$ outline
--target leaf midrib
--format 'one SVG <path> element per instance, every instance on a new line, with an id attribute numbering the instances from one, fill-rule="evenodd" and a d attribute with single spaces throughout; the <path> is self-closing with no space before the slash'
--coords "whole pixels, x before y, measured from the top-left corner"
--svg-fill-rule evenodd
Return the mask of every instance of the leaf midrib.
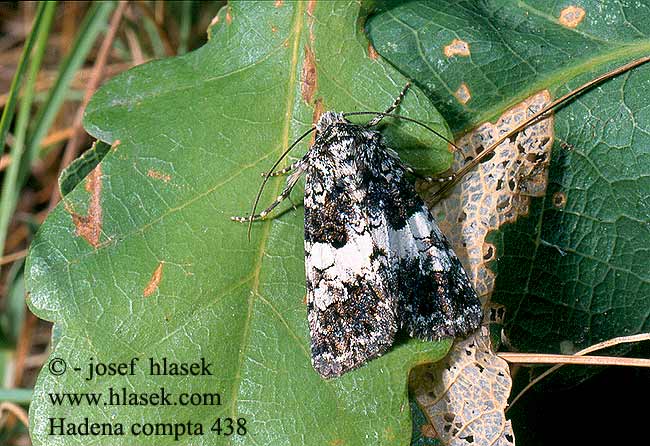
<path id="1" fill-rule="evenodd" d="M 267 220 L 263 225 L 260 246 L 254 266 L 252 283 L 247 312 L 243 329 L 241 348 L 231 398 L 233 419 L 237 416 L 236 410 L 241 382 L 241 372 L 244 359 L 248 350 L 251 328 L 253 308 L 259 294 L 261 271 L 264 257 L 269 240 L 272 224 L 272 220 Z M 301 40 L 304 21 L 304 3 L 301 1 L 296 3 L 292 28 L 293 37 L 291 59 L 289 66 L 289 70 L 285 119 L 282 131 L 282 142 L 279 153 L 289 145 L 289 140 L 295 100 L 295 86 L 299 56 L 299 44 Z M 280 176 L 273 185 L 274 196 L 278 195 L 282 182 Z"/>

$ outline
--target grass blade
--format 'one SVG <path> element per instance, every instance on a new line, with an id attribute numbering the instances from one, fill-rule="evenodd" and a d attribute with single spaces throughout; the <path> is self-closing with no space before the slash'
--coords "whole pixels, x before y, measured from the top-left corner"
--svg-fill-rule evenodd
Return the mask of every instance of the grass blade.
<path id="1" fill-rule="evenodd" d="M 0 389 L 0 401 L 5 402 L 12 402 L 17 404 L 26 405 L 30 404 L 32 399 L 33 391 L 30 389 Z"/>
<path id="2" fill-rule="evenodd" d="M 17 71 L 12 82 L 8 100 L 0 124 L 0 142 L 4 148 L 5 138 L 15 109 L 15 105 L 25 71 L 29 60 L 29 71 L 16 123 L 15 142 L 11 151 L 11 162 L 8 167 L 3 182 L 2 192 L 0 198 L 0 254 L 4 253 L 4 245 L 10 220 L 15 208 L 17 193 L 16 183 L 20 161 L 23 151 L 26 132 L 28 124 L 36 79 L 41 65 L 56 7 L 56 2 L 43 2 L 39 5 L 34 23 L 20 58 Z M 30 56 L 33 46 L 35 46 L 34 54 Z"/>
<path id="3" fill-rule="evenodd" d="M 49 130 L 69 90 L 70 85 L 78 69 L 82 65 L 99 34 L 105 27 L 110 13 L 115 6 L 113 2 L 97 2 L 92 5 L 80 26 L 75 40 L 69 53 L 59 68 L 57 77 L 34 121 L 31 133 L 29 138 L 25 155 L 20 163 L 18 183 L 21 187 L 25 183 L 34 160 L 37 156 L 41 142 Z"/>
<path id="4" fill-rule="evenodd" d="M 7 133 L 14 114 L 16 102 L 18 97 L 20 87 L 28 62 L 28 57 L 36 39 L 34 31 L 29 34 L 24 46 L 23 51 L 19 60 L 16 72 L 12 81 L 3 113 L 0 119 L 0 147 L 4 148 Z M 33 26 L 33 29 L 38 29 L 43 18 L 45 6 L 42 2 L 37 11 Z"/>
<path id="5" fill-rule="evenodd" d="M 191 30 L 192 11 L 193 1 L 187 1 L 181 4 L 180 32 L 180 43 L 176 54 L 180 55 L 185 54 L 189 49 L 189 38 Z"/>

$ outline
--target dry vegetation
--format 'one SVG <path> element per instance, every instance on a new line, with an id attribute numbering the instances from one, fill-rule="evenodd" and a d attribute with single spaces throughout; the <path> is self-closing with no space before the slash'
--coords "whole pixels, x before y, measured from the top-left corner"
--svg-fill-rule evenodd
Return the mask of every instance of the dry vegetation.
<path id="1" fill-rule="evenodd" d="M 0 135 L 3 149 L 0 160 L 0 181 L 3 187 L 0 202 L 0 348 L 0 376 L 2 380 L 0 391 L 0 444 L 29 445 L 27 411 L 36 377 L 48 354 L 51 340 L 51 324 L 36 318 L 26 307 L 23 274 L 24 261 L 31 239 L 49 212 L 59 202 L 58 175 L 71 161 L 91 146 L 92 140 L 81 125 L 84 106 L 97 88 L 108 79 L 134 66 L 150 60 L 182 54 L 202 45 L 206 39 L 206 30 L 221 4 L 217 2 L 164 2 L 135 1 L 118 3 L 64 2 L 45 4 L 34 2 L 0 3 L 0 107 L 3 111 Z"/>

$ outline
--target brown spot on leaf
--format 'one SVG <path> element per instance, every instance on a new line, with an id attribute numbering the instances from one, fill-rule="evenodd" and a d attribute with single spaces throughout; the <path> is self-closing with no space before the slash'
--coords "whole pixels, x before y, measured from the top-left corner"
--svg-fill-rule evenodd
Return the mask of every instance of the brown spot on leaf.
<path id="1" fill-rule="evenodd" d="M 275 33 L 279 30 L 278 29 L 276 26 L 272 25 L 271 27 L 271 31 L 274 33 Z"/>
<path id="2" fill-rule="evenodd" d="M 395 438 L 395 434 L 392 428 L 386 428 L 384 431 L 384 435 L 386 439 L 390 441 L 394 441 L 396 437 Z"/>
<path id="3" fill-rule="evenodd" d="M 465 104 L 471 99 L 471 95 L 470 91 L 468 87 L 465 83 L 462 83 L 459 88 L 458 88 L 454 94 L 454 95 L 460 103 L 464 105 Z"/>
<path id="4" fill-rule="evenodd" d="M 446 57 L 459 56 L 463 56 L 467 57 L 470 56 L 470 51 L 469 44 L 462 40 L 458 39 L 454 39 L 451 43 L 444 47 L 443 51 Z"/>
<path id="5" fill-rule="evenodd" d="M 368 54 L 371 60 L 377 60 L 379 56 L 377 52 L 371 43 L 368 43 Z"/>
<path id="6" fill-rule="evenodd" d="M 112 143 L 111 148 L 112 151 L 116 151 L 118 147 L 121 143 L 121 140 L 117 139 Z"/>
<path id="7" fill-rule="evenodd" d="M 323 101 L 322 98 L 317 98 L 314 105 L 314 110 L 313 114 L 312 121 L 314 125 L 317 123 L 324 111 Z"/>
<path id="8" fill-rule="evenodd" d="M 340 439 L 335 439 L 329 442 L 330 446 L 341 446 L 345 444 L 344 440 L 339 438 Z"/>
<path id="9" fill-rule="evenodd" d="M 571 5 L 563 9 L 560 14 L 559 19 L 560 24 L 566 27 L 571 28 L 575 28 L 581 23 L 584 18 L 586 14 L 585 10 L 580 7 Z"/>
<path id="10" fill-rule="evenodd" d="M 485 243 L 483 247 L 484 254 L 483 255 L 483 260 L 487 262 L 494 259 L 496 250 L 494 245 L 490 243 Z"/>
<path id="11" fill-rule="evenodd" d="M 565 193 L 563 192 L 555 192 L 552 197 L 552 202 L 555 208 L 561 209 L 565 207 L 567 202 L 567 198 Z"/>
<path id="12" fill-rule="evenodd" d="M 425 424 L 420 426 L 420 429 L 422 436 L 433 439 L 437 439 L 439 437 L 433 425 L 429 424 Z"/>
<path id="13" fill-rule="evenodd" d="M 162 273 L 164 264 L 161 260 L 156 268 L 153 273 L 147 285 L 144 289 L 143 294 L 144 297 L 148 297 L 154 293 L 158 288 L 159 285 L 162 278 Z"/>
<path id="14" fill-rule="evenodd" d="M 161 180 L 166 183 L 170 181 L 171 177 L 170 175 L 151 169 L 149 169 L 147 175 L 152 178 L 156 179 Z"/>
<path id="15" fill-rule="evenodd" d="M 311 17 L 313 17 L 315 8 L 316 6 L 316 0 L 310 0 L 308 1 L 307 10 L 307 14 Z"/>
<path id="16" fill-rule="evenodd" d="M 66 206 L 66 208 L 71 214 L 76 230 L 76 235 L 84 238 L 89 244 L 95 248 L 99 247 L 102 224 L 102 217 L 101 196 L 102 184 L 101 163 L 87 176 L 85 188 L 90 194 L 87 215 L 83 216 L 76 213 Z"/>
<path id="17" fill-rule="evenodd" d="M 282 7 L 284 2 L 283 0 L 276 0 L 274 4 L 275 7 L 278 8 Z"/>
<path id="18" fill-rule="evenodd" d="M 310 47 L 306 45 L 305 48 L 305 56 L 302 69 L 302 76 L 301 90 L 302 96 L 306 103 L 311 104 L 317 87 L 317 74 L 315 57 L 313 52 Z"/>
<path id="19" fill-rule="evenodd" d="M 312 119 L 313 125 L 316 125 L 321 116 L 324 112 L 324 107 L 322 98 L 317 98 L 315 101 Z M 315 133 L 312 133 L 310 144 L 312 146 L 315 140 Z"/>
<path id="20" fill-rule="evenodd" d="M 219 23 L 220 21 L 220 17 L 217 13 L 217 15 L 215 15 L 211 21 L 210 26 L 211 27 Z"/>
<path id="21" fill-rule="evenodd" d="M 226 17 L 225 15 L 226 24 L 229 25 L 233 22 L 232 21 L 231 9 L 229 6 L 226 11 Z"/>
<path id="22" fill-rule="evenodd" d="M 565 141 L 561 141 L 560 144 L 561 148 L 565 150 L 573 150 L 575 147 L 569 143 Z"/>
<path id="23" fill-rule="evenodd" d="M 316 5 L 316 0 L 309 0 L 307 7 L 307 20 L 309 32 L 309 40 L 312 45 L 315 41 L 314 28 L 314 12 Z"/>

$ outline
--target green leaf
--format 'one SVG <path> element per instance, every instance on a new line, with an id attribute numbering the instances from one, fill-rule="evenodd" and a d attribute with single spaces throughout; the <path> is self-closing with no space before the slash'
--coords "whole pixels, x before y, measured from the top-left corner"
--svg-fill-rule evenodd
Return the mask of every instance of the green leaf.
<path id="1" fill-rule="evenodd" d="M 111 146 L 101 141 L 96 141 L 90 149 L 86 151 L 78 158 L 73 161 L 61 174 L 59 178 L 59 185 L 62 197 L 66 195 L 70 192 L 98 165 L 111 148 Z"/>
<path id="2" fill-rule="evenodd" d="M 411 434 L 406 382 L 412 365 L 441 358 L 451 343 L 404 340 L 382 357 L 338 379 L 324 381 L 311 367 L 305 303 L 302 210 L 284 206 L 273 219 L 254 225 L 250 244 L 246 239 L 246 227 L 228 218 L 248 212 L 263 173 L 293 140 L 312 125 L 317 110 L 385 110 L 408 81 L 385 62 L 369 56 L 368 43 L 359 28 L 367 13 L 354 2 L 248 2 L 232 4 L 220 11 L 208 45 L 189 54 L 136 67 L 104 85 L 88 106 L 84 126 L 97 138 L 116 146 L 49 216 L 33 242 L 26 267 L 31 309 L 39 316 L 56 322 L 57 341 L 51 356 L 66 360 L 69 370 L 59 377 L 44 370 L 39 377 L 30 411 L 33 444 L 50 444 L 48 417 L 65 417 L 67 422 L 123 423 L 127 435 L 110 437 L 110 444 L 150 444 L 153 438 L 129 434 L 129 426 L 135 422 L 200 423 L 205 435 L 180 437 L 181 444 L 208 445 L 228 443 L 283 444 L 406 444 Z M 52 405 L 48 392 L 108 392 L 109 387 L 141 393 L 165 390 L 174 395 L 186 392 L 221 394 L 220 406 L 129 407 Z M 438 140 L 432 149 L 432 137 L 417 125 L 390 121 L 385 127 L 392 145 L 424 170 L 445 170 L 451 158 L 445 143 Z M 212 365 L 213 376 L 180 378 L 148 376 L 147 361 L 149 357 L 187 363 L 204 359 Z M 399 113 L 424 121 L 443 134 L 448 132 L 442 118 L 416 88 L 407 94 Z M 136 356 L 140 359 L 133 375 L 86 379 L 89 363 L 127 363 Z M 246 418 L 247 437 L 218 435 L 210 430 L 217 418 Z M 269 203 L 282 187 L 284 178 L 273 178 L 261 203 Z M 56 436 L 57 444 L 79 444 L 80 436 Z M 154 437 L 157 444 L 178 444 L 173 435 Z M 298 157 L 307 149 L 305 143 L 291 156 Z"/>
<path id="3" fill-rule="evenodd" d="M 647 64 L 587 92 L 555 113 L 555 139 L 546 197 L 533 200 L 530 214 L 492 235 L 499 257 L 493 268 L 498 271 L 493 300 L 507 305 L 506 326 L 511 342 L 520 350 L 569 353 L 608 338 L 650 331 L 650 269 L 648 263 L 650 240 L 650 150 L 650 119 L 646 98 L 650 83 L 650 68 Z M 376 50 L 424 89 L 457 134 L 463 133 L 488 120 L 493 120 L 523 99 L 547 88 L 554 98 L 619 65 L 650 53 L 650 4 L 644 3 L 581 1 L 572 9 L 560 2 L 485 2 L 412 2 L 401 5 L 391 3 L 369 21 L 368 30 Z M 459 86 L 465 85 L 471 97 L 465 104 L 457 99 Z"/>

